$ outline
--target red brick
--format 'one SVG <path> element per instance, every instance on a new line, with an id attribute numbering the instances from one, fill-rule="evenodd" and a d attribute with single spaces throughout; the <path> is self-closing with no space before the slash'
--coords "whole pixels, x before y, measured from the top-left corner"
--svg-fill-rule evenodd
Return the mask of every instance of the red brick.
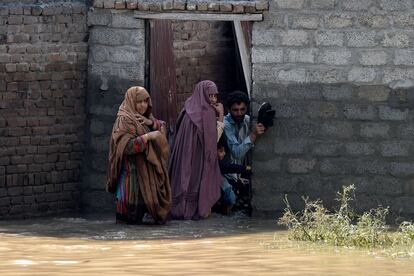
<path id="1" fill-rule="evenodd" d="M 37 146 L 27 145 L 26 147 L 25 145 L 26 153 L 29 154 L 33 154 L 37 153 Z"/>
<path id="2" fill-rule="evenodd" d="M 138 1 L 136 0 L 127 0 L 126 3 L 128 9 L 137 9 L 138 7 Z"/>
<path id="3" fill-rule="evenodd" d="M 12 63 L 7 63 L 9 64 L 5 64 L 6 73 L 7 72 L 15 72 L 17 71 L 17 67 L 16 64 Z"/>
<path id="4" fill-rule="evenodd" d="M 40 140 L 40 145 L 50 145 L 50 137 L 42 137 Z"/>
<path id="5" fill-rule="evenodd" d="M 30 143 L 30 137 L 28 136 L 23 136 L 25 137 L 20 137 L 20 144 L 23 145 L 29 145 Z"/>
<path id="6" fill-rule="evenodd" d="M 24 196 L 24 203 L 30 203 L 28 204 L 32 203 L 35 203 L 35 197 L 30 194 L 33 192 L 29 191 L 31 192 L 28 192 L 29 196 Z M 23 192 L 26 194 L 26 191 Z"/>
<path id="7" fill-rule="evenodd" d="M 14 206 L 12 208 L 15 206 L 20 206 L 23 202 L 23 197 L 19 196 L 15 197 L 11 197 L 10 200 L 11 200 L 10 205 Z M 23 213 L 24 211 L 25 210 L 20 211 Z"/>
<path id="8" fill-rule="evenodd" d="M 12 117 L 7 119 L 7 125 L 10 127 L 18 127 L 25 126 L 27 125 L 27 121 L 26 118 Z"/>
<path id="9" fill-rule="evenodd" d="M 226 4 L 220 4 L 220 11 L 225 12 L 231 12 L 233 8 L 232 6 L 233 5 L 228 3 Z"/>
<path id="10" fill-rule="evenodd" d="M 49 131 L 49 128 L 47 127 L 33 127 L 32 130 L 32 134 L 35 135 L 47 135 Z"/>
<path id="11" fill-rule="evenodd" d="M 27 126 L 38 126 L 39 124 L 39 120 L 36 118 L 27 118 Z"/>
<path id="12" fill-rule="evenodd" d="M 62 188 L 66 191 L 77 191 L 78 189 L 78 183 L 64 183 L 63 185 L 64 187 Z"/>
<path id="13" fill-rule="evenodd" d="M 208 3 L 206 2 L 204 3 L 197 3 L 197 10 L 200 11 L 207 11 L 208 9 Z"/>
<path id="14" fill-rule="evenodd" d="M 48 154 L 47 157 L 46 161 L 49 162 L 57 162 L 58 160 L 59 155 L 57 154 Z"/>
<path id="15" fill-rule="evenodd" d="M 0 187 L 5 187 L 6 185 L 6 175 L 2 174 L 4 175 L 0 175 Z M 5 189 L 1 188 L 0 189 L 0 198 L 4 195 L 2 195 L 3 193 L 2 191 Z"/>
<path id="16" fill-rule="evenodd" d="M 2 156 L 1 158 L 0 156 L 0 165 L 2 166 L 11 164 L 10 163 L 10 157 L 6 156 Z"/>
<path id="17" fill-rule="evenodd" d="M 244 13 L 244 8 L 243 4 L 238 3 L 234 3 L 236 4 L 233 4 L 233 13 Z"/>
<path id="18" fill-rule="evenodd" d="M 25 73 L 19 72 L 15 73 L 14 72 L 13 81 L 19 81 L 17 82 L 23 81 L 27 78 L 26 77 Z"/>
<path id="19" fill-rule="evenodd" d="M 33 162 L 33 155 L 25 155 L 23 156 L 12 156 L 11 159 L 11 164 L 29 164 Z"/>
<path id="20" fill-rule="evenodd" d="M 55 162 L 56 170 L 57 170 L 61 171 L 65 169 L 66 166 L 64 162 L 57 162 L 56 164 Z"/>
<path id="21" fill-rule="evenodd" d="M 148 11 L 149 9 L 149 4 L 145 2 L 138 1 L 138 9 L 142 11 Z"/>
<path id="22" fill-rule="evenodd" d="M 25 135 L 30 134 L 30 130 L 25 130 L 25 129 L 20 127 L 16 128 L 10 127 L 12 128 L 8 128 L 8 135 L 12 137 L 19 137 Z"/>
<path id="23" fill-rule="evenodd" d="M 54 192 L 54 185 L 52 184 L 47 185 L 45 187 L 45 191 L 46 193 L 50 193 Z"/>
<path id="24" fill-rule="evenodd" d="M 31 8 L 29 7 L 24 7 L 23 10 L 23 14 L 26 15 L 30 15 L 31 13 Z"/>
<path id="25" fill-rule="evenodd" d="M 115 1 L 113 0 L 104 0 L 103 4 L 104 6 L 104 8 L 114 8 L 115 6 Z"/>
<path id="26" fill-rule="evenodd" d="M 8 18 L 8 24 L 11 25 L 18 25 L 23 24 L 23 16 L 21 15 L 10 15 Z"/>
<path id="27" fill-rule="evenodd" d="M 115 9 L 124 9 L 126 8 L 126 4 L 124 0 L 118 0 L 116 1 L 115 2 Z"/>
<path id="28" fill-rule="evenodd" d="M 27 170 L 29 172 L 41 172 L 42 170 L 42 165 L 36 164 L 29 164 Z"/>
<path id="29" fill-rule="evenodd" d="M 93 7 L 98 8 L 104 8 L 104 1 L 102 0 L 94 0 L 93 3 Z"/>
<path id="30" fill-rule="evenodd" d="M 12 187 L 7 189 L 8 191 L 8 195 L 11 196 L 17 196 L 23 194 L 23 187 Z M 13 175 L 13 184 L 14 184 L 13 186 L 17 185 L 18 179 L 17 180 L 17 175 Z"/>

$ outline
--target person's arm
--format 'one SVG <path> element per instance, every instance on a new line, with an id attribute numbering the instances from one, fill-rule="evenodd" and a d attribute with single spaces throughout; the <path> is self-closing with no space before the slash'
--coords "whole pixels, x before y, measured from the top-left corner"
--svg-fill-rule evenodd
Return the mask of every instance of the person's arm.
<path id="1" fill-rule="evenodd" d="M 128 142 L 125 148 L 124 153 L 130 155 L 144 152 L 147 148 L 148 144 L 148 142 L 152 140 L 156 140 L 157 138 L 158 137 L 162 135 L 160 131 L 156 130 L 131 139 Z"/>
<path id="2" fill-rule="evenodd" d="M 223 133 L 224 129 L 224 123 L 220 121 L 217 121 L 217 142 L 219 141 Z"/>
<path id="3" fill-rule="evenodd" d="M 159 120 L 155 119 L 151 114 L 149 118 L 148 118 L 141 116 L 138 119 L 141 124 L 145 124 L 147 126 L 151 129 L 155 131 L 157 130 L 161 130 L 162 124 L 164 122 Z"/>
<path id="4" fill-rule="evenodd" d="M 249 135 L 252 142 L 253 143 L 255 143 L 258 136 L 262 135 L 265 131 L 265 127 L 260 123 L 256 123 L 253 128 L 253 129 Z"/>
<path id="5" fill-rule="evenodd" d="M 220 170 L 222 174 L 230 174 L 237 173 L 235 174 L 249 173 L 251 169 L 249 168 L 251 167 L 247 166 L 236 164 L 221 162 L 220 163 Z"/>
<path id="6" fill-rule="evenodd" d="M 124 154 L 130 155 L 144 152 L 146 150 L 147 146 L 147 134 L 146 134 L 130 139 L 127 144 L 124 151 Z"/>
<path id="7" fill-rule="evenodd" d="M 248 136 L 241 142 L 240 143 L 234 133 L 233 127 L 230 125 L 225 124 L 224 131 L 227 141 L 229 149 L 231 153 L 234 158 L 239 160 L 243 160 L 246 154 L 253 146 L 254 145 L 250 137 L 251 136 Z"/>
<path id="8" fill-rule="evenodd" d="M 160 122 L 162 121 L 153 118 L 153 119 L 150 120 L 153 122 L 151 126 L 150 126 L 152 130 L 161 130 L 162 123 Z"/>

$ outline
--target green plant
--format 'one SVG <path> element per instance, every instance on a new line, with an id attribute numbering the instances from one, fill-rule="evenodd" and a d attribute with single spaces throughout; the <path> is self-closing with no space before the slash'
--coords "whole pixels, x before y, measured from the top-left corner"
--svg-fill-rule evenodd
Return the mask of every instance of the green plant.
<path id="1" fill-rule="evenodd" d="M 284 200 L 286 205 L 283 216 L 278 221 L 279 224 L 287 227 L 289 232 L 289 237 L 294 240 L 317 242 L 321 242 L 326 244 L 342 246 L 353 246 L 369 248 L 382 248 L 391 246 L 410 245 L 414 245 L 414 223 L 406 221 L 402 222 L 396 232 L 391 232 L 386 224 L 386 217 L 389 212 L 388 208 L 379 207 L 368 211 L 359 216 L 355 215 L 349 203 L 354 197 L 355 189 L 354 185 L 342 186 L 342 191 L 338 191 L 336 199 L 340 204 L 339 210 L 335 212 L 331 212 L 323 206 L 322 201 L 318 199 L 312 201 L 307 198 L 303 198 L 305 205 L 303 211 L 295 213 L 291 207 L 286 195 Z"/>

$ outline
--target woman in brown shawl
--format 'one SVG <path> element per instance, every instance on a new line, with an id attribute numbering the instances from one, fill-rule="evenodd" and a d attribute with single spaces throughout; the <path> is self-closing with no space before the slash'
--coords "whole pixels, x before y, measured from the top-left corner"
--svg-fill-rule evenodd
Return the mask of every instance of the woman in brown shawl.
<path id="1" fill-rule="evenodd" d="M 171 181 L 173 203 L 171 213 L 172 219 L 197 219 L 206 217 L 211 213 L 211 208 L 219 198 L 221 191 L 222 177 L 219 168 L 217 153 L 217 142 L 223 130 L 223 108 L 222 104 L 217 103 L 217 97 L 218 91 L 214 82 L 210 81 L 202 81 L 197 84 L 191 97 L 187 99 L 184 107 L 177 121 L 176 130 L 176 135 L 172 148 L 169 169 L 169 173 Z"/>
<path id="2" fill-rule="evenodd" d="M 128 88 L 124 100 L 121 104 L 113 128 L 109 146 L 109 156 L 106 188 L 108 192 L 116 193 L 116 215 L 117 223 L 140 224 L 145 213 L 149 213 L 157 224 L 164 223 L 170 210 L 171 200 L 170 184 L 166 167 L 166 161 L 168 153 L 168 144 L 160 122 L 151 115 L 151 101 L 150 96 L 144 88 L 139 86 Z"/>

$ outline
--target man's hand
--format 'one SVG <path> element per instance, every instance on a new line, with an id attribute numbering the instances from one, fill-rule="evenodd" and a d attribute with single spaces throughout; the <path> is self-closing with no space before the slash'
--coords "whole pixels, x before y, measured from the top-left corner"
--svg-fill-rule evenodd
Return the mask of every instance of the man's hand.
<path id="1" fill-rule="evenodd" d="M 266 128 L 260 123 L 256 123 L 251 134 L 250 133 L 250 137 L 253 143 L 256 141 L 257 137 L 261 135 L 265 132 Z"/>
<path id="2" fill-rule="evenodd" d="M 250 184 L 249 183 L 250 181 L 248 179 L 239 177 L 240 182 L 244 185 Z"/>
<path id="3" fill-rule="evenodd" d="M 258 123 L 257 125 L 256 123 L 255 130 L 256 134 L 260 136 L 261 135 L 265 132 L 266 128 L 264 127 L 262 123 Z"/>

